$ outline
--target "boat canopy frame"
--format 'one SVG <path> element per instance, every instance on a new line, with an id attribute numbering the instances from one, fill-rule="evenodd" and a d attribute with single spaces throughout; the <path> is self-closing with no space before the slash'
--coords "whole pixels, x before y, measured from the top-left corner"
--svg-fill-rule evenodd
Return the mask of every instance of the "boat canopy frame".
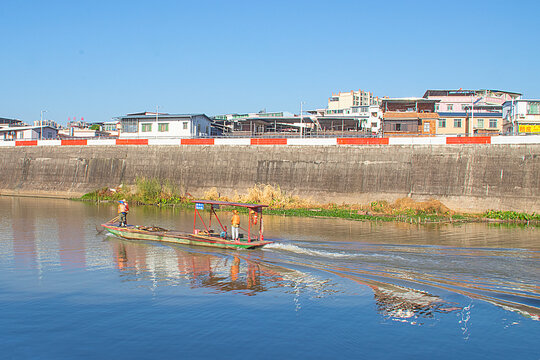
<path id="1" fill-rule="evenodd" d="M 241 227 L 239 228 L 247 232 L 247 237 L 248 243 L 255 241 L 264 241 L 263 231 L 264 229 L 263 224 L 262 209 L 269 205 L 232 202 L 212 200 L 191 200 L 195 205 L 194 221 L 193 228 L 193 234 L 197 235 L 197 219 L 198 217 L 209 235 L 212 222 L 212 215 L 215 216 L 222 230 L 227 233 L 227 226 L 224 226 L 216 212 L 221 206 L 240 207 L 249 209 L 248 216 L 248 228 L 246 229 Z M 204 210 L 204 205 L 210 205 L 210 211 L 209 224 L 207 226 L 198 210 Z M 259 227 L 257 237 L 251 238 L 251 231 L 252 225 L 256 225 L 259 221 Z"/>

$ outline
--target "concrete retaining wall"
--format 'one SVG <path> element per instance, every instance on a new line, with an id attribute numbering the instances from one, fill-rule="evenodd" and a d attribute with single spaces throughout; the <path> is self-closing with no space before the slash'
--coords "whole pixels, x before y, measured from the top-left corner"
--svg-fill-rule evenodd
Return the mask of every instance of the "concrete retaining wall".
<path id="1" fill-rule="evenodd" d="M 222 194 L 242 193 L 255 184 L 278 184 L 284 191 L 322 202 L 366 203 L 383 199 L 391 201 L 408 195 L 417 200 L 437 198 L 454 210 L 480 211 L 494 209 L 540 212 L 540 144 L 502 145 L 386 145 L 339 146 L 215 145 L 157 146 L 144 145 L 116 146 L 97 145 L 91 146 L 26 146 L 0 147 L 0 194 L 34 194 L 56 196 L 77 196 L 104 186 L 116 186 L 122 183 L 133 183 L 137 177 L 167 179 L 196 196 L 215 186 Z"/>

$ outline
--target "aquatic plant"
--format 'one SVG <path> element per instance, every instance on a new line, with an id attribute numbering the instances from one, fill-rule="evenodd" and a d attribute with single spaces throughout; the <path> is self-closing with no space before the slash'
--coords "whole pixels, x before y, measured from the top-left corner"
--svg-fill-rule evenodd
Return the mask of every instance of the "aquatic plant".
<path id="1" fill-rule="evenodd" d="M 512 211 L 507 211 L 487 210 L 482 216 L 489 219 L 494 219 L 510 221 L 540 221 L 540 214 L 533 213 L 531 214 L 523 213 Z"/>

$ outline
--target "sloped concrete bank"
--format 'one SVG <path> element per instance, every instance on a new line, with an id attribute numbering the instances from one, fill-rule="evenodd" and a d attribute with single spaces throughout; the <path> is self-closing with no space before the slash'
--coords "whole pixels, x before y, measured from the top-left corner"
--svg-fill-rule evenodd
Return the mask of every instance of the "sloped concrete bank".
<path id="1" fill-rule="evenodd" d="M 139 177 L 167 179 L 195 196 L 215 186 L 223 195 L 232 195 L 235 190 L 242 193 L 255 184 L 279 185 L 284 191 L 319 202 L 352 203 L 364 204 L 376 200 L 391 200 L 410 195 L 414 200 L 437 199 L 456 211 L 512 210 L 531 213 L 540 211 L 540 145 L 447 145 L 383 146 L 215 146 L 188 145 L 184 146 L 111 146 L 11 147 L 0 148 L 0 194 L 74 197 L 105 186 L 116 186 L 122 183 L 131 184 Z"/>

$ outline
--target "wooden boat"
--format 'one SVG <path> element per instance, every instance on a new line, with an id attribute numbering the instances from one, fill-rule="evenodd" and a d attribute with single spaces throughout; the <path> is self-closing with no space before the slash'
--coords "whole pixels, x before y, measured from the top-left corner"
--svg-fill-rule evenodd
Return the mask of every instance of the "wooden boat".
<path id="1" fill-rule="evenodd" d="M 141 240 L 156 241 L 189 245 L 194 245 L 233 249 L 249 249 L 263 246 L 273 242 L 264 240 L 263 233 L 263 228 L 262 209 L 268 205 L 240 203 L 206 200 L 194 200 L 195 207 L 193 231 L 191 233 L 165 229 L 157 227 L 151 227 L 136 225 L 128 225 L 124 227 L 120 227 L 116 217 L 102 225 L 108 232 L 118 237 L 133 240 Z M 215 210 L 222 206 L 235 207 L 242 207 L 248 209 L 248 229 L 240 228 L 246 232 L 247 238 L 234 241 L 227 235 L 227 227 L 223 225 Z M 207 226 L 202 217 L 200 210 L 204 210 L 206 206 L 209 211 L 210 218 Z M 212 218 L 214 215 L 221 230 L 218 234 L 212 228 Z M 198 218 L 203 228 L 196 228 L 199 226 Z M 258 222 L 258 229 L 255 228 Z"/>

